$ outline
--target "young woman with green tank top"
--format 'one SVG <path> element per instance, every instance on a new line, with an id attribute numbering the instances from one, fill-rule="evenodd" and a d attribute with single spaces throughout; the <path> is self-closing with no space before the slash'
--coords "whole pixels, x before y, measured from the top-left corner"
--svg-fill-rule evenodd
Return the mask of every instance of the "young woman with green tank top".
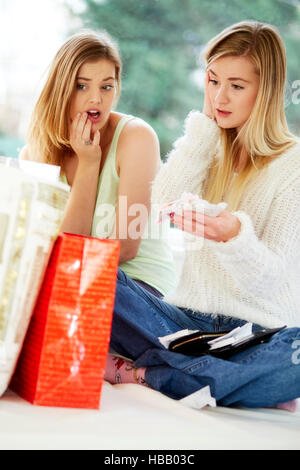
<path id="1" fill-rule="evenodd" d="M 151 184 L 160 167 L 159 141 L 154 131 L 144 120 L 113 111 L 120 94 L 121 84 L 121 61 L 117 47 L 108 35 L 85 32 L 76 34 L 66 41 L 57 53 L 51 65 L 46 83 L 37 102 L 32 116 L 27 146 L 20 152 L 20 158 L 39 161 L 61 166 L 63 180 L 71 186 L 70 196 L 61 231 L 101 238 L 116 239 L 120 241 L 120 268 L 133 279 L 155 295 L 160 296 L 167 294 L 174 286 L 175 276 L 173 257 L 163 230 L 157 230 L 151 209 Z"/>

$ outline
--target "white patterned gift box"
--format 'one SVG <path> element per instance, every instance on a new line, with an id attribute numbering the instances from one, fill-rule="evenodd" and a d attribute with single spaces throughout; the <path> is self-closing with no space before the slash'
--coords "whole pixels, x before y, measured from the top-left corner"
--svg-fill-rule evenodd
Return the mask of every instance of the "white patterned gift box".
<path id="1" fill-rule="evenodd" d="M 1 157 L 0 162 L 0 397 L 7 388 L 15 367 L 23 342 L 39 289 L 54 241 L 59 231 L 69 194 L 69 187 L 59 182 L 53 183 L 48 179 L 31 175 L 19 168 L 12 168 L 20 165 L 15 161 Z M 49 165 L 38 164 L 34 165 L 29 164 L 33 168 L 28 171 L 40 176 L 43 170 L 49 171 Z"/>

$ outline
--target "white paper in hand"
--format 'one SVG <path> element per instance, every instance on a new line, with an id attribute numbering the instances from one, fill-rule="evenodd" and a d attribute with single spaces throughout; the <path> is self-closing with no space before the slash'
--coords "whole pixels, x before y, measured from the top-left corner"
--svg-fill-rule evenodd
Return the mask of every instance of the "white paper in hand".
<path id="1" fill-rule="evenodd" d="M 158 222 L 161 222 L 165 219 L 172 213 L 181 215 L 184 210 L 188 210 L 193 211 L 204 213 L 206 215 L 214 217 L 218 216 L 222 211 L 226 209 L 228 203 L 222 202 L 216 204 L 212 204 L 196 195 L 186 192 L 185 191 L 179 199 L 171 202 L 161 208 L 159 215 Z"/>

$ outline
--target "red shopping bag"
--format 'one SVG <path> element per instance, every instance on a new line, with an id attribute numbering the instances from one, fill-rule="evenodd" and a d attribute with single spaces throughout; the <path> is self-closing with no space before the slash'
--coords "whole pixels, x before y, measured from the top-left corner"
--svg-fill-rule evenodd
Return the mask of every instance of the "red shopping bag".
<path id="1" fill-rule="evenodd" d="M 14 391 L 30 402 L 37 405 L 82 408 L 99 408 L 103 378 L 110 337 L 119 253 L 119 242 L 67 234 L 61 234 L 55 243 L 29 327 L 10 387 Z"/>

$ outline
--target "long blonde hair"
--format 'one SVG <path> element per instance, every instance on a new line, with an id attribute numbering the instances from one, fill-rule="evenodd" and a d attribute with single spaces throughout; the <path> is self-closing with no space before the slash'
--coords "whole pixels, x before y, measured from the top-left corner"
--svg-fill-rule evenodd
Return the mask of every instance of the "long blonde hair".
<path id="1" fill-rule="evenodd" d="M 122 66 L 118 48 L 106 32 L 99 33 L 84 31 L 74 35 L 67 40 L 59 50 L 51 63 L 48 77 L 34 108 L 32 115 L 28 133 L 28 151 L 30 159 L 53 164 L 62 165 L 64 155 L 71 150 L 69 138 L 69 114 L 71 101 L 76 87 L 76 80 L 80 67 L 87 61 L 94 61 L 103 58 L 108 60 L 115 64 L 116 80 L 116 102 L 120 95 L 121 87 L 121 74 Z"/>
<path id="2" fill-rule="evenodd" d="M 214 163 L 210 169 L 206 187 L 205 197 L 211 202 L 219 203 L 227 192 L 226 200 L 230 209 L 237 209 L 246 185 L 262 169 L 274 158 L 294 145 L 296 141 L 294 136 L 289 132 L 284 111 L 284 91 L 286 76 L 286 56 L 284 44 L 275 28 L 267 24 L 247 21 L 235 24 L 227 28 L 206 44 L 205 59 L 208 68 L 216 59 L 227 56 L 244 56 L 251 60 L 259 77 L 259 87 L 256 101 L 249 118 L 237 134 L 236 129 L 221 129 L 221 157 L 215 159 Z M 244 168 L 233 181 L 234 169 L 238 159 L 241 148 L 242 141 L 249 158 Z"/>

